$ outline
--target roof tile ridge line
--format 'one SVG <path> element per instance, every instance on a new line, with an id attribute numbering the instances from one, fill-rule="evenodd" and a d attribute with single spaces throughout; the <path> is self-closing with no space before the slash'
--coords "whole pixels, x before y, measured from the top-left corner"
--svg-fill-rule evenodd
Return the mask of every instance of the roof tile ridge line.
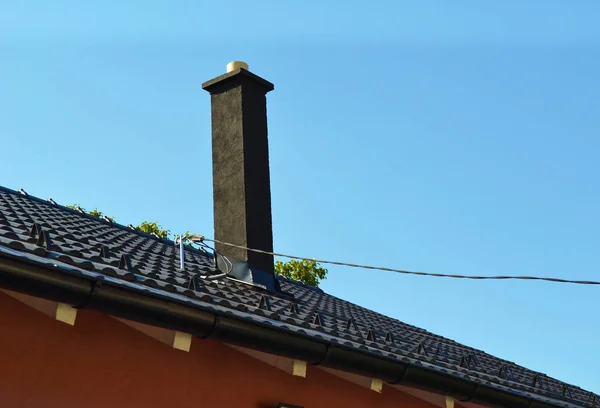
<path id="1" fill-rule="evenodd" d="M 291 284 L 297 285 L 307 289 L 331 296 L 333 296 L 334 295 L 330 295 L 321 289 L 321 288 L 309 285 L 303 282 L 297 281 L 293 279 L 286 277 L 286 276 L 275 273 L 276 277 L 280 278 L 285 281 L 286 281 Z"/>
<path id="2" fill-rule="evenodd" d="M 144 237 L 152 239 L 159 242 L 175 245 L 174 241 L 167 238 L 159 238 L 153 235 L 140 231 L 136 229 L 132 229 L 124 225 L 114 221 L 107 221 L 99 217 L 92 216 L 86 212 L 82 213 L 58 203 L 54 204 L 50 203 L 49 201 L 27 193 L 27 197 L 17 191 L 8 188 L 0 185 L 0 190 L 23 198 L 32 200 L 44 205 L 50 206 L 52 208 L 58 208 L 67 212 L 69 212 L 79 216 L 83 216 L 95 221 L 98 221 L 110 226 L 115 227 L 123 231 L 132 232 Z M 185 248 L 187 249 L 191 249 L 201 255 L 211 258 L 209 254 L 207 254 L 200 250 L 192 247 Z"/>

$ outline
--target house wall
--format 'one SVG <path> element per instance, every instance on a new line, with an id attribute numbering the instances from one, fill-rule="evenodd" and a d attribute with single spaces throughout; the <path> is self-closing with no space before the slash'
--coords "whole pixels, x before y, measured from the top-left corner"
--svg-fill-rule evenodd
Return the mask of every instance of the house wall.
<path id="1" fill-rule="evenodd" d="M 141 333 L 108 316 L 85 310 L 79 311 L 74 327 L 57 321 L 0 292 L 0 408 L 67 408 L 74 407 L 99 408 L 116 407 L 141 408 L 244 407 L 259 408 L 276 407 L 280 401 L 308 407 L 388 407 L 429 408 L 434 406 L 389 387 L 379 394 L 309 366 L 306 378 L 295 377 L 215 341 L 194 339 L 189 353 L 176 350 Z"/>

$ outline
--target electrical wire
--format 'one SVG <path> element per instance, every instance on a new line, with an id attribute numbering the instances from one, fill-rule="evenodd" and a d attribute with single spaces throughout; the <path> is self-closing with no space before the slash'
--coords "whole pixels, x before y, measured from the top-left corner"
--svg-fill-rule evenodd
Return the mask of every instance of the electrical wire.
<path id="1" fill-rule="evenodd" d="M 355 268 L 384 271 L 410 275 L 444 278 L 478 280 L 519 280 L 542 281 L 557 283 L 566 283 L 582 285 L 600 285 L 600 281 L 574 280 L 550 277 L 524 276 L 514 276 L 510 275 L 498 276 L 480 276 L 434 273 L 410 271 L 392 268 L 342 262 L 309 258 L 292 255 L 266 251 L 225 242 L 215 239 L 206 238 L 200 235 L 194 235 L 194 242 L 200 242 L 207 241 L 231 247 L 264 254 L 299 260 L 314 261 L 321 264 L 325 264 L 343 266 Z"/>
<path id="2" fill-rule="evenodd" d="M 223 273 L 215 275 L 199 275 L 204 279 L 211 280 L 215 280 L 223 278 L 228 276 L 233 270 L 233 263 L 229 258 L 222 254 L 212 247 L 204 242 L 204 237 L 196 234 L 189 236 L 188 241 L 193 244 L 197 244 L 204 249 L 212 250 L 216 257 L 221 257 L 225 264 L 227 271 Z M 179 235 L 179 244 L 183 247 L 183 237 Z M 176 245 L 178 242 L 176 239 Z"/>

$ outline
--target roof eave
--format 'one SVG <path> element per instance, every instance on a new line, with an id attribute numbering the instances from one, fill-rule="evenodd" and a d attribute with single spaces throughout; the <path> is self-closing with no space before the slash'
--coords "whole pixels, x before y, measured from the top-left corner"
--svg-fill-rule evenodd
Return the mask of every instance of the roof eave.
<path id="1" fill-rule="evenodd" d="M 461 378 L 441 370 L 437 371 L 383 356 L 359 351 L 324 339 L 320 341 L 256 322 L 251 322 L 223 313 L 201 309 L 144 291 L 106 281 L 102 279 L 65 272 L 62 268 L 42 265 L 0 253 L 0 287 L 59 302 L 67 303 L 82 309 L 86 308 L 156 326 L 189 333 L 200 338 L 209 338 L 291 358 L 303 360 L 315 365 L 321 365 L 366 376 L 378 378 L 390 383 L 406 385 L 454 397 L 457 401 L 470 401 L 492 406 L 509 406 L 515 408 L 556 408 L 575 405 L 559 401 L 555 403 L 521 395 L 495 386 L 480 385 L 467 378 Z"/>

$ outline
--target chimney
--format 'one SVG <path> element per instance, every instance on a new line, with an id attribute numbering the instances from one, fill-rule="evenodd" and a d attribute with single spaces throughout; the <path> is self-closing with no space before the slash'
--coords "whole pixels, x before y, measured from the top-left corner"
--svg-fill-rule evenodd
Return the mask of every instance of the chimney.
<path id="1" fill-rule="evenodd" d="M 266 94 L 275 88 L 273 84 L 250 72 L 246 63 L 235 61 L 228 64 L 226 73 L 201 85 L 211 96 L 214 221 L 215 240 L 255 249 L 272 252 L 273 247 L 266 104 Z M 278 286 L 274 276 L 274 261 L 273 256 L 215 243 L 216 250 L 234 263 L 231 276 L 277 292 Z M 228 263 L 217 256 L 217 264 L 221 270 L 228 271 Z"/>

